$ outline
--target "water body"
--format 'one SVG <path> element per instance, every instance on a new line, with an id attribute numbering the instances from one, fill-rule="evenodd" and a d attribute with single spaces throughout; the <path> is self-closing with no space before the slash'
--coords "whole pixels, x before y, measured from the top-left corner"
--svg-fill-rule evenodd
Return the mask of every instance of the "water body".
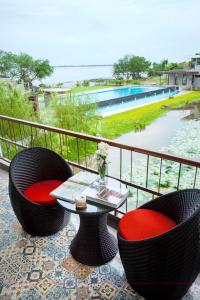
<path id="1" fill-rule="evenodd" d="M 85 92 L 80 95 L 80 97 L 84 97 L 82 95 L 84 95 L 91 97 L 92 99 L 96 99 L 96 102 L 100 102 L 106 100 L 124 97 L 129 96 L 133 96 L 133 100 L 135 94 L 141 94 L 146 92 L 155 91 L 166 87 L 164 86 L 130 86 L 130 87 L 110 88 L 102 90 L 95 91 Z"/>
<path id="2" fill-rule="evenodd" d="M 176 134 L 183 124 L 187 124 L 187 120 L 196 120 L 200 123 L 200 104 L 195 104 L 186 106 L 182 109 L 168 111 L 164 116 L 159 118 L 145 128 L 144 130 L 136 132 L 130 132 L 121 136 L 116 139 L 117 142 L 145 149 L 157 151 L 161 151 L 161 148 L 168 146 Z M 118 149 L 111 147 L 109 155 L 110 164 L 109 169 L 110 174 L 116 175 L 119 174 L 120 164 L 120 154 Z M 123 150 L 122 155 L 122 173 L 127 173 L 127 166 L 131 161 L 131 156 L 130 151 Z M 144 159 L 144 155 L 134 153 L 133 160 Z"/>
<path id="3" fill-rule="evenodd" d="M 161 93 L 156 91 L 166 88 L 165 86 L 129 86 L 131 87 L 111 88 L 100 90 L 81 93 L 78 97 L 83 98 L 87 97 L 85 98 L 89 101 L 93 103 L 103 102 L 101 106 L 96 109 L 103 116 L 108 116 L 119 112 L 128 110 L 137 107 L 142 106 L 169 98 L 169 96 L 174 95 L 178 93 L 178 91 L 169 90 L 165 90 Z M 121 98 L 126 97 L 132 97 L 124 102 L 122 98 L 119 103 L 117 101 L 113 103 L 109 100 Z M 153 95 L 145 95 L 149 92 L 153 92 Z M 138 94 L 144 95 L 141 98 L 137 97 Z"/>
<path id="4" fill-rule="evenodd" d="M 190 116 L 190 110 L 174 110 L 168 112 L 165 116 L 161 117 L 156 120 L 151 124 L 141 131 L 135 132 L 130 132 L 121 136 L 117 140 L 118 142 L 142 148 L 145 148 L 157 151 L 161 148 L 167 145 L 175 134 L 177 130 L 181 127 L 182 123 L 185 122 L 185 118 Z"/>
<path id="5" fill-rule="evenodd" d="M 53 74 L 49 77 L 41 81 L 41 83 L 50 84 L 55 84 L 60 82 L 65 83 L 66 87 L 69 83 L 72 83 L 78 81 L 93 79 L 102 78 L 112 78 L 113 72 L 113 67 L 111 66 L 89 66 L 87 67 L 55 67 L 54 70 Z"/>
<path id="6" fill-rule="evenodd" d="M 155 103 L 162 100 L 168 99 L 170 96 L 175 95 L 179 92 L 176 91 L 170 91 L 166 92 L 163 92 L 163 93 L 137 99 L 134 98 L 134 95 L 132 100 L 125 102 L 122 101 L 121 103 L 115 103 L 111 105 L 101 106 L 103 107 L 98 108 L 98 112 L 103 116 L 105 117 L 110 115 L 128 110 L 138 107 L 144 106 L 148 104 Z M 158 88 L 159 87 L 155 88 L 158 89 Z"/>
<path id="7" fill-rule="evenodd" d="M 177 130 L 181 127 L 183 123 L 187 122 L 187 120 L 200 120 L 200 104 L 194 104 L 192 105 L 186 106 L 182 109 L 173 110 L 169 111 L 163 116 L 159 118 L 149 125 L 142 131 L 132 132 L 125 134 L 116 139 L 119 143 L 122 143 L 142 148 L 145 148 L 157 151 L 163 147 L 167 146 L 175 134 Z"/>
<path id="8" fill-rule="evenodd" d="M 136 86 L 132 87 L 110 88 L 97 91 L 78 93 L 76 97 L 80 98 L 83 102 L 85 100 L 94 103 L 102 102 L 101 106 L 97 108 L 97 113 L 101 114 L 104 117 L 120 112 L 132 109 L 138 107 L 153 103 L 169 98 L 169 96 L 174 95 L 178 93 L 178 91 L 168 90 L 163 90 L 163 92 L 157 91 L 164 88 L 164 86 Z M 39 99 L 40 107 L 47 105 L 50 100 L 49 96 L 45 97 L 46 96 L 40 96 Z M 68 99 L 64 93 L 63 95 L 59 95 L 60 101 L 64 102 Z M 126 96 L 131 97 L 128 101 L 122 101 L 124 100 L 119 98 Z M 112 99 L 119 99 L 119 102 L 112 101 L 115 103 L 110 103 Z M 145 92 L 153 92 L 153 95 L 146 95 Z M 137 98 L 138 94 L 141 94 L 141 98 Z"/>

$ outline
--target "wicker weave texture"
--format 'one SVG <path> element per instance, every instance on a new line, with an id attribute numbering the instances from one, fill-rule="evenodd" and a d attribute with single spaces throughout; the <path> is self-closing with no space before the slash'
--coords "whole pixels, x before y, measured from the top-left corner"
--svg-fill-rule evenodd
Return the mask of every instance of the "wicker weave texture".
<path id="1" fill-rule="evenodd" d="M 170 300 L 181 299 L 187 291 L 200 272 L 200 190 L 189 189 L 168 194 L 147 203 L 141 207 L 158 211 L 164 213 L 176 221 L 178 225 L 170 231 L 159 236 L 141 241 L 127 241 L 118 235 L 118 242 L 120 255 L 125 271 L 127 279 L 133 288 L 146 299 L 154 300 L 157 299 Z"/>
<path id="2" fill-rule="evenodd" d="M 24 190 L 32 184 L 41 181 L 53 179 L 64 181 L 73 175 L 71 169 L 66 161 L 56 153 L 49 149 L 38 147 L 35 147 L 23 150 L 16 155 L 10 164 L 9 175 L 9 193 L 12 206 L 17 217 L 24 230 L 29 234 L 43 236 L 53 234 L 62 229 L 69 221 L 70 214 L 57 204 L 49 205 L 45 205 L 31 202 L 23 194 Z"/>
<path id="3" fill-rule="evenodd" d="M 80 215 L 80 226 L 77 234 L 73 240 L 70 246 L 70 250 L 73 257 L 78 261 L 86 265 L 95 266 L 104 264 L 114 258 L 117 253 L 118 249 L 117 245 L 117 241 L 112 234 L 109 233 L 107 226 L 107 213 L 104 214 L 100 213 L 91 213 L 93 214 Z"/>

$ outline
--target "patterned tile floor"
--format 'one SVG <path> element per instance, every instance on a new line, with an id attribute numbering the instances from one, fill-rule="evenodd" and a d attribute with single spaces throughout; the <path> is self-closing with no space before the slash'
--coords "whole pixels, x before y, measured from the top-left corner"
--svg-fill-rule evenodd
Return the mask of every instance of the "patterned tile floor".
<path id="1" fill-rule="evenodd" d="M 0 170 L 0 300 L 13 300 L 17 299 L 24 300 L 32 300 L 45 299 L 52 300 L 57 299 L 62 300 L 85 299 L 126 300 L 135 299 L 142 300 L 143 298 L 139 296 L 131 289 L 126 280 L 119 256 L 109 263 L 96 268 L 85 266 L 75 261 L 69 253 L 69 245 L 77 230 L 78 222 L 75 216 L 72 217 L 69 225 L 62 231 L 50 237 L 34 237 L 27 234 L 22 230 L 11 208 L 8 195 L 8 173 Z M 184 300 L 196 300 L 200 299 L 200 287 L 197 280 L 193 285 L 190 291 L 184 298 Z"/>

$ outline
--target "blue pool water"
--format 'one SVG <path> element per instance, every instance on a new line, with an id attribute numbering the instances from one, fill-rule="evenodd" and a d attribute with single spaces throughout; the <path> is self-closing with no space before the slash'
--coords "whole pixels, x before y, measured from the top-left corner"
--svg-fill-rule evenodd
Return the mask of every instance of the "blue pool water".
<path id="1" fill-rule="evenodd" d="M 153 103 L 162 100 L 166 99 L 170 96 L 177 94 L 177 91 L 169 91 L 161 93 L 156 95 L 157 94 L 150 96 L 144 96 L 143 98 L 137 99 L 134 95 L 156 90 L 162 89 L 166 87 L 164 86 L 138 86 L 136 87 L 127 87 L 119 88 L 104 90 L 94 91 L 87 93 L 81 94 L 80 97 L 88 97 L 89 101 L 93 103 L 95 102 L 99 102 L 133 95 L 133 98 L 128 99 L 130 101 L 111 104 L 105 104 L 105 106 L 100 107 L 97 109 L 99 113 L 105 116 L 108 115 L 114 114 L 121 111 L 128 109 Z"/>
<path id="2" fill-rule="evenodd" d="M 171 96 L 175 95 L 179 92 L 175 91 L 171 92 L 164 93 L 147 97 L 146 97 L 139 99 L 134 99 L 129 101 L 105 106 L 101 107 L 97 109 L 99 113 L 106 116 L 107 115 L 115 114 L 116 113 L 128 109 L 126 110 L 136 107 L 146 105 L 156 102 L 166 99 L 168 99 L 170 95 Z"/>
<path id="3" fill-rule="evenodd" d="M 127 87 L 111 89 L 100 91 L 91 92 L 82 94 L 81 97 L 82 95 L 87 96 L 89 96 L 92 102 L 98 102 L 110 99 L 121 98 L 121 97 L 130 96 L 136 94 L 157 90 L 164 88 L 163 86 L 147 86 L 149 87 L 143 86 L 137 86 L 135 87 Z"/>

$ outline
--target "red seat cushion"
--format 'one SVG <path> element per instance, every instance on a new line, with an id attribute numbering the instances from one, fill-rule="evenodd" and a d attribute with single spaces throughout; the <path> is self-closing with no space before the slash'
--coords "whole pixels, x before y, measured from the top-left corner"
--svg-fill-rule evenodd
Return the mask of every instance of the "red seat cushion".
<path id="1" fill-rule="evenodd" d="M 164 233 L 168 231 L 177 225 L 172 219 L 165 215 L 159 212 L 147 209 L 136 209 L 125 214 L 122 218 L 119 223 L 119 233 L 121 237 L 127 240 L 142 240 L 154 237 Z"/>
<path id="2" fill-rule="evenodd" d="M 46 180 L 48 181 L 44 181 L 38 182 L 33 184 L 24 191 L 24 194 L 30 201 L 43 204 L 52 204 L 56 203 L 56 198 L 52 196 L 49 195 L 49 193 L 55 189 L 64 182 L 56 180 Z"/>

